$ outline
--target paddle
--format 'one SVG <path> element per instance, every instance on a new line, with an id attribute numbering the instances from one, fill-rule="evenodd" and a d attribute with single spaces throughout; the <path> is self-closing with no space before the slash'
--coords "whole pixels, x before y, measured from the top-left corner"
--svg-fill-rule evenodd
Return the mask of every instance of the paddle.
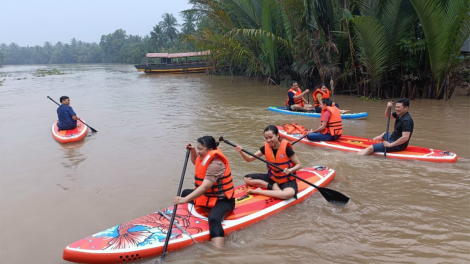
<path id="1" fill-rule="evenodd" d="M 171 219 L 169 227 L 164 246 L 162 254 L 160 259 L 162 264 L 164 259 L 166 251 L 170 238 L 172 230 L 178 205 L 176 204 L 173 209 L 173 213 Z M 186 156 L 182 173 L 177 193 L 177 196 L 180 196 L 181 191 L 185 174 L 188 161 L 190 153 L 190 149 L 188 147 L 186 154 Z"/>
<path id="2" fill-rule="evenodd" d="M 332 92 L 332 102 L 334 102 L 334 90 L 332 85 L 330 81 L 330 88 Z M 330 76 L 330 80 L 332 81 L 332 76 Z"/>
<path id="3" fill-rule="evenodd" d="M 316 188 L 328 202 L 334 203 L 338 205 L 345 205 L 349 202 L 350 198 L 337 191 L 315 185 L 289 172 L 289 176 L 295 177 L 295 178 Z M 242 151 L 266 163 L 267 164 L 280 170 L 282 170 L 282 169 L 274 164 L 263 159 L 247 151 L 242 149 Z M 236 147 L 236 145 L 227 140 L 224 140 L 222 136 L 218 139 L 234 147 Z"/>
<path id="4" fill-rule="evenodd" d="M 92 132 L 97 132 L 97 130 L 96 130 L 82 121 L 83 120 L 79 119 L 81 122 L 91 129 Z M 51 97 L 47 96 L 47 98 L 48 98 L 59 106 L 61 105 L 59 104 L 52 99 Z"/>
<path id="5" fill-rule="evenodd" d="M 391 107 L 389 107 L 388 112 L 388 117 L 386 131 L 386 140 L 388 143 L 388 140 L 389 126 L 391 115 Z M 384 147 L 384 157 L 386 157 L 386 147 Z"/>

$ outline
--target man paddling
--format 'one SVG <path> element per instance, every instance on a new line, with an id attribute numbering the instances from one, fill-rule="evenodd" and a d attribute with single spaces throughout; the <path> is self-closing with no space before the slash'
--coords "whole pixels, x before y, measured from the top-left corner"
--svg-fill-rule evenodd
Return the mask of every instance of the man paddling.
<path id="1" fill-rule="evenodd" d="M 413 120 L 408 112 L 409 106 L 409 99 L 406 98 L 398 99 L 395 105 L 395 111 L 391 116 L 396 119 L 395 121 L 394 130 L 392 134 L 385 132 L 378 136 L 372 139 L 374 140 L 383 141 L 382 143 L 378 143 L 370 146 L 358 152 L 359 155 L 366 155 L 371 154 L 375 152 L 384 152 L 386 147 L 387 152 L 401 151 L 406 149 L 414 129 L 414 124 Z M 393 105 L 393 101 L 387 102 L 387 107 L 385 113 L 385 117 L 389 118 L 389 111 Z"/>
<path id="2" fill-rule="evenodd" d="M 80 118 L 75 113 L 70 105 L 70 100 L 68 96 L 64 96 L 60 97 L 60 99 L 61 104 L 57 110 L 58 118 L 59 122 L 58 123 L 59 130 L 71 130 L 76 128 L 77 126 L 77 122 Z"/>
<path id="3" fill-rule="evenodd" d="M 306 100 L 302 97 L 309 92 L 309 89 L 307 89 L 303 92 L 302 93 L 296 81 L 291 81 L 291 87 L 287 95 L 286 108 L 287 106 L 288 110 L 295 111 L 301 110 L 302 111 L 311 111 L 315 109 L 312 105 L 308 104 L 307 100 Z"/>
<path id="4" fill-rule="evenodd" d="M 314 130 L 312 128 L 308 133 L 307 138 L 311 141 L 332 141 L 336 140 L 341 136 L 343 131 L 342 128 L 342 123 L 340 110 L 336 107 L 332 106 L 332 102 L 328 99 L 325 98 L 320 101 L 320 106 L 322 110 L 321 113 L 321 126 Z"/>

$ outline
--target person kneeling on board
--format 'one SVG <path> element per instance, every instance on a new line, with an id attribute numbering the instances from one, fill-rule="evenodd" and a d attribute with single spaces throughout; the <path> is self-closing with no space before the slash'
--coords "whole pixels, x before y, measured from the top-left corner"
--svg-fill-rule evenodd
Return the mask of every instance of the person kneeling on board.
<path id="1" fill-rule="evenodd" d="M 341 136 L 343 131 L 342 126 L 341 114 L 338 108 L 334 106 L 332 106 L 332 102 L 328 99 L 323 98 L 320 102 L 321 112 L 321 125 L 315 130 L 312 129 L 305 133 L 308 133 L 307 138 L 311 141 L 332 141 L 336 140 Z"/>
<path id="2" fill-rule="evenodd" d="M 322 109 L 320 105 L 322 99 L 329 99 L 330 97 L 330 92 L 326 86 L 322 83 L 317 86 L 317 88 L 313 93 L 314 105 L 316 114 L 317 113 L 321 113 Z M 334 90 L 334 82 L 332 79 L 330 82 L 331 89 L 332 87 L 332 93 Z M 351 111 L 349 110 L 339 110 L 340 112 L 341 114 Z M 332 105 L 334 105 L 339 109 L 339 105 L 333 101 Z"/>
<path id="3" fill-rule="evenodd" d="M 71 130 L 76 128 L 77 126 L 77 120 L 81 119 L 76 115 L 76 114 L 70 105 L 70 100 L 68 96 L 61 96 L 60 99 L 61 105 L 57 108 L 57 112 L 58 118 L 59 121 L 57 125 L 60 131 L 61 130 Z"/>
<path id="4" fill-rule="evenodd" d="M 375 152 L 384 152 L 386 147 L 387 152 L 403 151 L 407 147 L 414 129 L 414 122 L 409 113 L 408 114 L 409 104 L 409 99 L 406 98 L 398 99 L 395 105 L 395 112 L 390 115 L 397 120 L 395 120 L 394 130 L 392 134 L 385 132 L 378 136 L 372 139 L 375 140 L 382 141 L 384 142 L 371 145 L 365 149 L 358 152 L 359 155 L 366 155 L 371 154 Z M 387 105 L 385 113 L 385 117 L 389 117 L 389 111 L 393 105 L 393 101 L 389 101 Z"/>
<path id="5" fill-rule="evenodd" d="M 294 151 L 293 151 L 291 143 L 287 140 L 281 140 L 279 134 L 278 128 L 272 124 L 264 130 L 265 145 L 258 150 L 253 154 L 260 158 L 264 154 L 267 161 L 273 163 L 284 170 L 279 170 L 267 164 L 268 173 L 266 174 L 261 173 L 249 174 L 244 177 L 245 184 L 258 188 L 254 189 L 250 189 L 245 192 L 248 194 L 258 194 L 281 199 L 288 199 L 292 197 L 296 197 L 298 190 L 296 179 L 288 174 L 296 171 L 302 168 L 302 166 Z M 235 150 L 239 152 L 246 162 L 250 162 L 256 159 L 255 157 L 248 155 L 242 152 L 242 146 L 236 146 Z M 268 190 L 260 189 L 264 188 Z"/>
<path id="6" fill-rule="evenodd" d="M 182 195 L 174 198 L 174 204 L 183 204 L 193 201 L 194 205 L 210 208 L 208 220 L 209 224 L 211 241 L 215 246 L 220 247 L 224 245 L 224 230 L 221 223 L 235 208 L 234 189 L 230 166 L 228 160 L 217 146 L 218 144 L 212 136 L 205 136 L 198 139 L 196 148 L 189 142 L 186 147 L 190 149 L 192 163 L 195 164 L 195 189 L 187 189 L 182 192 Z"/>
<path id="7" fill-rule="evenodd" d="M 291 81 L 291 87 L 289 91 L 288 89 L 287 97 L 286 106 L 288 110 L 295 111 L 311 111 L 315 109 L 312 105 L 308 104 L 307 100 L 306 100 L 302 97 L 309 92 L 309 89 L 307 89 L 303 92 L 302 93 L 296 81 Z"/>

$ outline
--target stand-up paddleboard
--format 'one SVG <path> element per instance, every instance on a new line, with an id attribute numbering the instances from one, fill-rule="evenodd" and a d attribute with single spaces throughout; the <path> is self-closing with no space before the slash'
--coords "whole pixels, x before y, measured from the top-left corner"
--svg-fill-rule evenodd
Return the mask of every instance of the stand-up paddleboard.
<path id="1" fill-rule="evenodd" d="M 173 206 L 110 228 L 72 243 L 64 249 L 63 256 L 64 260 L 81 263 L 122 263 L 160 255 L 163 251 L 173 207 Z M 286 200 L 282 200 L 261 195 L 246 195 L 247 185 L 242 185 L 235 188 L 236 205 L 233 213 L 226 218 L 222 224 L 226 234 L 245 227 L 304 200 L 317 189 L 303 182 L 297 180 L 298 186 L 298 199 L 293 198 Z M 175 218 L 176 225 L 172 228 L 171 237 L 167 249 L 169 251 L 182 248 L 193 243 L 210 240 L 208 218 L 209 211 L 201 207 L 195 207 L 191 204 L 183 204 L 178 206 Z M 297 171 L 297 176 L 314 184 L 323 187 L 333 180 L 335 176 L 335 171 L 326 167 L 317 166 Z"/>
<path id="2" fill-rule="evenodd" d="M 55 140 L 59 142 L 64 144 L 69 143 L 76 142 L 81 140 L 86 136 L 88 131 L 88 127 L 80 120 L 77 121 L 77 126 L 75 129 L 69 130 L 59 130 L 57 125 L 58 121 L 55 121 L 53 125 L 52 126 L 52 134 Z"/>
<path id="3" fill-rule="evenodd" d="M 317 113 L 313 111 L 292 111 L 287 109 L 287 107 L 277 106 L 271 106 L 267 108 L 269 109 L 268 110 L 285 114 L 296 115 L 297 115 L 320 118 L 321 117 L 321 113 Z M 360 112 L 358 113 L 347 113 L 341 114 L 341 118 L 344 119 L 363 119 L 367 117 L 368 116 L 367 112 Z"/>
<path id="4" fill-rule="evenodd" d="M 458 155 L 452 152 L 413 146 L 408 146 L 404 151 L 392 152 L 387 151 L 386 158 L 391 158 L 426 161 L 437 162 L 456 162 Z M 311 141 L 306 138 L 302 138 L 299 142 L 315 146 L 332 148 L 344 151 L 352 151 L 357 152 L 368 147 L 368 146 L 382 142 L 366 138 L 344 135 L 335 141 Z M 291 141 L 295 141 L 302 137 L 302 134 L 289 134 L 284 130 L 282 126 L 277 126 L 281 137 L 285 138 Z M 373 154 L 384 156 L 384 152 L 377 152 Z"/>

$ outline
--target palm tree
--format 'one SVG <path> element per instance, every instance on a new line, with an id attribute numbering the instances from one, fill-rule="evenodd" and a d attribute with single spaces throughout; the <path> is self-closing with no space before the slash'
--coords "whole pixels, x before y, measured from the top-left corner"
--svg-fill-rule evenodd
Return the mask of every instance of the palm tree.
<path id="1" fill-rule="evenodd" d="M 153 44 L 157 45 L 157 49 L 159 47 L 164 37 L 162 28 L 161 28 L 158 24 L 154 26 L 152 31 L 150 33 L 151 38 L 150 39 L 152 40 Z"/>
<path id="2" fill-rule="evenodd" d="M 182 32 L 185 34 L 190 34 L 195 31 L 196 31 L 196 26 L 197 20 L 196 16 L 194 12 L 182 12 L 181 15 L 182 13 L 184 23 L 182 25 Z"/>
<path id="3" fill-rule="evenodd" d="M 455 65 L 456 60 L 460 53 L 460 50 L 470 33 L 470 0 L 428 0 L 424 1 L 416 0 L 410 0 L 420 20 L 421 25 L 424 32 L 431 70 L 433 79 L 437 81 L 436 86 L 436 99 L 444 99 L 445 88 L 448 86 L 449 73 Z"/>
<path id="4" fill-rule="evenodd" d="M 167 13 L 166 13 L 162 15 L 163 21 L 159 22 L 159 26 L 161 27 L 162 31 L 162 33 L 166 36 L 172 41 L 176 38 L 178 33 L 179 33 L 177 28 L 176 27 L 176 26 L 180 26 L 177 22 L 176 18 L 171 14 Z"/>

